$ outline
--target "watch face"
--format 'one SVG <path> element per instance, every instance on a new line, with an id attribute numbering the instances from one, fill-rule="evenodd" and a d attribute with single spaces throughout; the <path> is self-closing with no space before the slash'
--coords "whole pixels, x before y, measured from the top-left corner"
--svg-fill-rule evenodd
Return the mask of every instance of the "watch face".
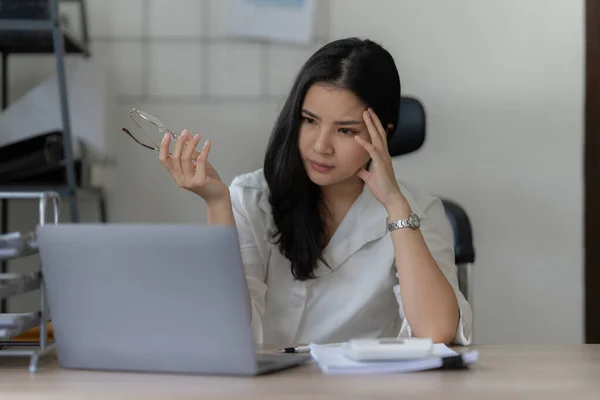
<path id="1" fill-rule="evenodd" d="M 420 226 L 420 219 L 417 214 L 414 213 L 410 215 L 410 222 L 411 226 L 415 228 L 419 228 Z"/>

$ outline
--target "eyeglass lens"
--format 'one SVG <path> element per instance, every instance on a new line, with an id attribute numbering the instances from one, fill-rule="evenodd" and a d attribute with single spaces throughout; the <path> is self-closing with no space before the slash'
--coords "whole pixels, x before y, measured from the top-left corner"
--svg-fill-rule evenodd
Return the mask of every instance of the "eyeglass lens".
<path id="1" fill-rule="evenodd" d="M 133 108 L 130 113 L 131 118 L 135 121 L 136 125 L 135 129 L 129 130 L 129 133 L 138 141 L 143 145 L 158 150 L 165 133 L 169 133 L 173 139 L 178 136 L 169 131 L 159 119 L 142 111 Z M 173 141 L 170 145 L 174 145 Z"/>

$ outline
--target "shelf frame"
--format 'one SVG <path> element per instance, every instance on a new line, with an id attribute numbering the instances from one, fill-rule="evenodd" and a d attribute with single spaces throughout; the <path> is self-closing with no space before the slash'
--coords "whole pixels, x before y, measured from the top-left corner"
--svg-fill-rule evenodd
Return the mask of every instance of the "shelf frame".
<path id="1" fill-rule="evenodd" d="M 18 348 L 11 348 L 19 346 L 17 344 L 0 348 L 0 357 L 30 357 L 29 371 L 33 373 L 37 371 L 37 365 L 40 357 L 55 349 L 55 343 L 48 343 L 47 323 L 49 319 L 49 312 L 46 298 L 45 287 L 43 280 L 43 274 L 40 273 L 41 278 L 40 287 L 40 297 L 39 322 L 35 324 L 39 326 L 39 343 L 30 345 L 26 349 Z M 47 220 L 48 213 L 47 212 L 48 205 L 51 204 L 53 210 L 51 223 L 55 225 L 59 223 L 60 204 L 61 198 L 59 193 L 50 191 L 36 192 L 18 192 L 0 192 L 0 199 L 4 201 L 17 199 L 26 200 L 38 200 L 39 204 L 38 210 L 39 214 L 38 225 L 45 225 Z"/>
<path id="2" fill-rule="evenodd" d="M 56 61 L 56 71 L 59 93 L 59 104 L 61 115 L 63 142 L 63 148 L 65 161 L 64 170 L 64 182 L 54 185 L 13 185 L 0 185 L 0 191 L 32 192 L 37 193 L 50 191 L 59 193 L 68 200 L 70 220 L 76 224 L 80 219 L 78 204 L 78 196 L 82 188 L 78 187 L 73 147 L 71 120 L 69 107 L 65 63 L 66 45 L 70 49 L 78 49 L 86 57 L 90 56 L 89 46 L 90 42 L 87 19 L 87 9 L 85 0 L 46 0 L 48 4 L 48 18 L 36 19 L 0 19 L 0 38 L 3 32 L 48 32 L 51 36 L 51 49 L 48 47 L 48 36 L 42 49 L 28 45 L 16 51 L 1 51 L 1 58 L 2 67 L 1 78 L 2 87 L 1 96 L 1 103 L 2 111 L 9 106 L 8 84 L 9 58 L 10 54 L 36 54 L 43 53 L 54 54 Z M 72 37 L 63 28 L 60 22 L 59 5 L 61 1 L 79 3 L 79 9 L 82 37 L 81 41 Z M 10 198 L 1 198 L 0 205 L 1 233 L 7 233 L 9 229 L 9 202 Z M 99 202 L 101 222 L 107 222 L 105 193 L 101 188 L 89 189 L 84 191 L 94 194 Z M 6 273 L 8 269 L 8 261 L 0 261 L 0 273 Z M 0 303 L 0 312 L 7 312 L 7 302 L 3 299 Z"/>

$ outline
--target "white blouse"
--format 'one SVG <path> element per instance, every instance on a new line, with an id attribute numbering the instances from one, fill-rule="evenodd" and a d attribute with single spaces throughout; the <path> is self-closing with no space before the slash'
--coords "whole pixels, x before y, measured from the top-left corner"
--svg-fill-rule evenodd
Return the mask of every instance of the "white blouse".
<path id="1" fill-rule="evenodd" d="M 269 234 L 274 228 L 268 196 L 268 188 L 262 169 L 235 178 L 230 186 L 233 209 L 251 301 L 253 331 L 257 342 L 267 344 L 306 343 L 333 343 L 361 337 L 412 337 L 412 332 L 404 313 L 395 263 L 393 244 L 386 225 L 387 212 L 366 186 L 352 206 L 324 250 L 324 258 L 332 269 L 319 262 L 315 271 L 316 280 L 296 281 L 291 272 L 289 261 L 270 240 Z M 453 343 L 467 345 L 471 342 L 472 311 L 468 303 L 459 289 L 454 258 L 453 234 L 441 201 L 436 197 L 419 195 L 400 182 L 401 189 L 412 209 L 421 219 L 421 230 L 429 249 L 440 268 L 452 286 L 457 297 L 460 311 L 460 320 Z"/>

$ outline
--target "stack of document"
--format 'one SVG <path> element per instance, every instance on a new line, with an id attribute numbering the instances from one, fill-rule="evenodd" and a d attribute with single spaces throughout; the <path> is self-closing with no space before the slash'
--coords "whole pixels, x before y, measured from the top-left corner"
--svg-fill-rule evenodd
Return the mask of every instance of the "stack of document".
<path id="1" fill-rule="evenodd" d="M 471 351 L 461 354 L 457 353 L 443 344 L 434 344 L 432 353 L 428 358 L 397 361 L 356 361 L 346 356 L 343 346 L 334 346 L 311 344 L 310 347 L 312 356 L 315 360 L 323 373 L 332 374 L 358 374 L 381 373 L 398 373 L 418 371 L 442 368 L 461 368 L 477 361 L 478 355 L 478 351 Z"/>
<path id="2" fill-rule="evenodd" d="M 26 330 L 30 329 L 39 324 L 40 318 L 39 313 L 35 312 L 29 313 L 10 313 L 0 314 L 0 339 L 10 339 L 20 334 Z"/>

